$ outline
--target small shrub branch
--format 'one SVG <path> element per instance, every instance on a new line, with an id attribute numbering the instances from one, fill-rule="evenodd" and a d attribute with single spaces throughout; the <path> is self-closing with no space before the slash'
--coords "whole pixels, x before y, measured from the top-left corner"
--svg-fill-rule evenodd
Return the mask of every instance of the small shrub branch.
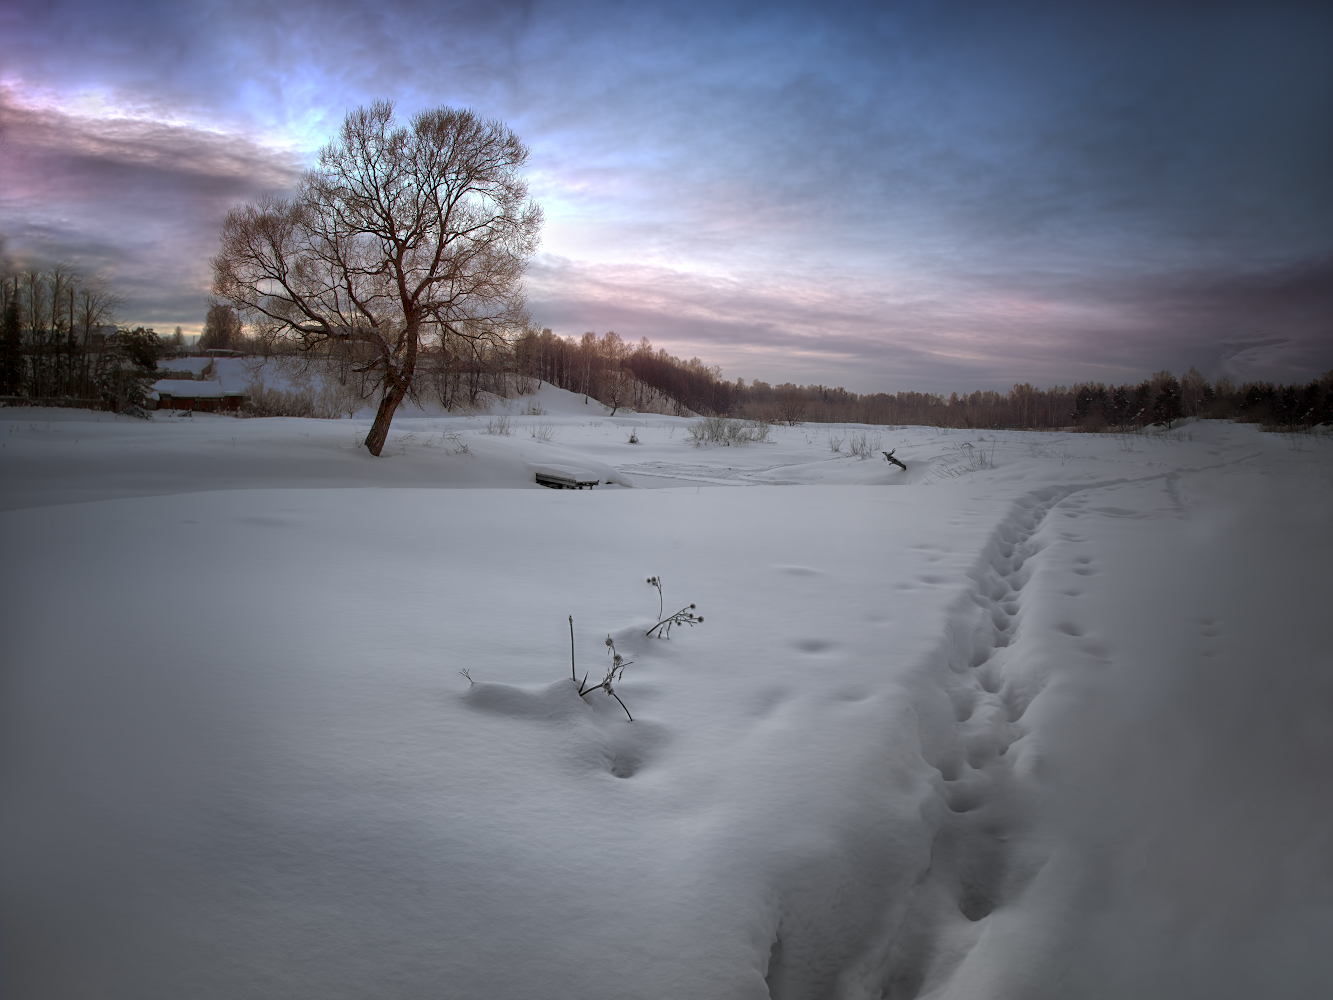
<path id="1" fill-rule="evenodd" d="M 691 627 L 704 621 L 703 616 L 694 614 L 696 606 L 693 602 L 670 616 L 663 617 L 663 595 L 660 577 L 651 577 L 646 580 L 659 592 L 659 619 L 656 624 L 645 632 L 645 636 L 652 636 L 656 632 L 658 638 L 669 638 L 670 630 L 673 625 L 687 625 Z"/>
<path id="2" fill-rule="evenodd" d="M 587 671 L 581 681 L 577 677 L 573 619 L 571 614 L 568 619 L 570 633 L 570 654 L 571 680 L 577 685 L 579 698 L 601 689 L 618 702 L 629 720 L 634 721 L 633 716 L 628 707 L 615 690 L 615 684 L 623 680 L 624 669 L 634 662 L 628 661 L 616 650 L 613 638 L 608 634 L 604 642 L 611 659 L 609 668 L 600 683 L 589 686 Z M 659 621 L 644 635 L 669 638 L 670 627 L 683 624 L 691 627 L 704 621 L 703 616 L 695 614 L 695 605 L 691 604 L 670 616 L 663 617 L 664 603 L 661 578 L 654 576 L 645 581 L 657 590 L 659 597 Z"/>
<path id="3" fill-rule="evenodd" d="M 621 655 L 615 649 L 613 639 L 608 634 L 605 644 L 612 658 L 611 666 L 601 683 L 590 687 L 586 687 L 587 674 L 579 686 L 579 697 L 600 689 L 617 701 L 625 711 L 629 721 L 633 721 L 632 715 L 627 707 L 614 690 L 613 683 L 623 678 L 623 671 L 626 666 L 631 665 L 634 661 L 625 661 Z"/>

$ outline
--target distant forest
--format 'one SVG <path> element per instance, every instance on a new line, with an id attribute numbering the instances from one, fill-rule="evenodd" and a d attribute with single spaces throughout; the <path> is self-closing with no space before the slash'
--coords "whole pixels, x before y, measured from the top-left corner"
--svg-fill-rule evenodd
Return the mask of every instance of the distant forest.
<path id="1" fill-rule="evenodd" d="M 1131 430 L 1154 424 L 1167 426 L 1184 417 L 1228 418 L 1291 431 L 1333 424 L 1333 370 L 1306 384 L 1233 383 L 1224 378 L 1212 383 L 1192 367 L 1179 377 L 1165 370 L 1136 384 L 1085 383 L 1041 389 L 1025 382 L 1005 391 L 977 391 L 966 395 L 911 392 L 860 394 L 829 386 L 722 379 L 720 369 L 695 358 L 682 361 L 644 339 L 632 345 L 613 332 L 561 338 L 548 329 L 526 328 L 512 337 L 485 339 L 443 337 L 423 351 L 413 392 L 418 401 L 452 407 L 478 405 L 486 393 L 507 397 L 531 391 L 539 380 L 586 395 L 612 407 L 682 415 L 692 413 L 786 423 L 852 423 L 980 428 Z M 59 267 L 0 279 L 0 393 L 8 401 L 60 405 L 103 405 L 116 411 L 141 401 L 153 378 L 157 359 L 186 351 L 179 327 L 172 336 L 111 325 L 118 298 L 70 269 Z M 245 336 L 239 319 L 228 305 L 212 305 L 197 348 L 272 353 L 274 344 Z M 326 367 L 356 400 L 372 399 L 375 385 L 356 373 L 360 359 L 336 346 L 312 362 Z"/>
<path id="2" fill-rule="evenodd" d="M 1278 385 L 1268 382 L 1248 382 L 1238 386 L 1224 378 L 1212 384 L 1193 367 L 1179 377 L 1165 370 L 1136 384 L 1085 383 L 1041 389 L 1024 382 L 1007 391 L 977 391 L 967 395 L 910 392 L 859 394 L 838 387 L 723 380 L 718 369 L 693 358 L 685 362 L 643 340 L 632 347 L 614 333 L 563 339 L 546 330 L 526 332 L 515 341 L 513 362 L 517 372 L 596 398 L 609 405 L 626 405 L 643 410 L 664 399 L 679 411 L 781 422 L 908 424 L 969 428 L 1051 429 L 1075 425 L 1088 430 L 1135 429 L 1152 424 L 1169 426 L 1183 417 L 1228 418 L 1291 430 L 1333 423 L 1333 370 L 1304 385 Z"/>

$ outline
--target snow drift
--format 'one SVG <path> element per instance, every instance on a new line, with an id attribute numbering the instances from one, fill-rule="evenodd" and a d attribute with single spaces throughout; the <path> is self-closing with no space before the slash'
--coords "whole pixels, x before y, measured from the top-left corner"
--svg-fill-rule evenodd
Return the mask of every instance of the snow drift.
<path id="1" fill-rule="evenodd" d="M 999 434 L 992 467 L 958 472 L 961 432 L 871 428 L 909 469 L 831 452 L 823 428 L 775 428 L 768 443 L 696 449 L 675 417 L 605 415 L 567 393 L 526 414 L 422 417 L 400 422 L 382 461 L 355 447 L 365 421 L 112 418 L 5 411 L 2 749 L 7 996 L 612 997 L 1310 997 L 1333 978 L 1326 942 L 1333 927 L 1333 810 L 1323 789 L 1333 760 L 1333 676 L 1323 620 L 1325 555 L 1333 549 L 1333 448 L 1219 424 L 1120 440 L 1084 435 Z M 617 688 L 636 721 L 598 690 L 580 699 L 570 677 L 568 617 L 574 617 L 577 673 L 606 671 L 608 635 L 630 664 Z M 604 469 L 620 484 L 582 492 L 541 490 L 529 470 L 540 463 Z M 668 611 L 694 601 L 706 622 L 661 641 L 644 636 L 659 608 L 646 576 L 661 575 Z"/>

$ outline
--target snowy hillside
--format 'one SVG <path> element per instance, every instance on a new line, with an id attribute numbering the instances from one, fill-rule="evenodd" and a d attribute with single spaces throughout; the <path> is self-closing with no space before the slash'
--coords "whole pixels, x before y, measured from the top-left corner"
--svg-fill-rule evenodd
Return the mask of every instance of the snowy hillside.
<path id="1" fill-rule="evenodd" d="M 1214 422 L 1130 437 L 802 425 L 738 447 L 694 446 L 689 419 L 619 413 L 548 386 L 489 414 L 397 419 L 382 460 L 358 446 L 369 420 L 238 419 L 204 414 L 147 421 L 75 411 L 0 409 L 4 580 L 2 646 L 5 995 L 17 997 L 890 998 L 1315 997 L 1333 981 L 1333 800 L 1333 662 L 1326 623 L 1333 534 L 1333 442 Z M 615 689 L 635 718 L 599 689 L 580 699 L 570 677 L 570 615 L 577 675 L 599 683 L 609 666 L 608 636 L 629 664 Z M 545 490 L 533 481 L 539 464 L 587 469 L 604 484 L 591 491 Z M 660 609 L 649 575 L 663 578 L 664 614 L 693 603 L 705 622 L 648 639 Z"/>

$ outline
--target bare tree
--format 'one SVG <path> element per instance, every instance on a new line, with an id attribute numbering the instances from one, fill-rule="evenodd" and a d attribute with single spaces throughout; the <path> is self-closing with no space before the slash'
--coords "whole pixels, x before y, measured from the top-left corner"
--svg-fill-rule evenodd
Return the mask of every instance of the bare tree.
<path id="1" fill-rule="evenodd" d="M 801 422 L 806 409 L 807 403 L 806 395 L 799 387 L 789 384 L 778 387 L 775 397 L 777 417 L 789 426 L 793 426 Z"/>
<path id="2" fill-rule="evenodd" d="M 612 408 L 611 416 L 615 415 L 619 408 L 627 406 L 634 390 L 634 378 L 627 372 L 618 369 L 607 372 L 604 377 L 602 387 L 602 401 Z"/>
<path id="3" fill-rule="evenodd" d="M 1212 393 L 1206 378 L 1192 365 L 1180 380 L 1181 388 L 1181 403 L 1184 416 L 1198 416 L 1202 407 Z"/>
<path id="4" fill-rule="evenodd" d="M 215 294 L 234 305 L 267 338 L 294 338 L 304 350 L 332 341 L 360 342 L 370 349 L 359 371 L 373 373 L 382 400 L 365 444 L 374 456 L 381 454 L 396 407 L 415 390 L 418 358 L 425 338 L 455 337 L 478 341 L 499 337 L 522 321 L 521 279 L 527 260 L 537 246 L 542 216 L 519 173 L 529 152 L 508 126 L 469 111 L 445 107 L 421 112 L 405 127 L 397 126 L 390 101 L 349 112 L 337 138 L 321 151 L 318 166 L 304 177 L 293 200 L 268 199 L 230 212 L 222 229 L 220 254 L 213 260 Z"/>
<path id="5" fill-rule="evenodd" d="M 96 357 L 90 357 L 94 335 L 113 322 L 115 314 L 123 303 L 122 297 L 109 291 L 100 278 L 79 285 L 74 312 L 76 328 L 81 338 L 82 358 L 80 380 L 84 392 L 91 392 L 91 381 L 105 344 L 105 339 L 97 348 Z"/>

